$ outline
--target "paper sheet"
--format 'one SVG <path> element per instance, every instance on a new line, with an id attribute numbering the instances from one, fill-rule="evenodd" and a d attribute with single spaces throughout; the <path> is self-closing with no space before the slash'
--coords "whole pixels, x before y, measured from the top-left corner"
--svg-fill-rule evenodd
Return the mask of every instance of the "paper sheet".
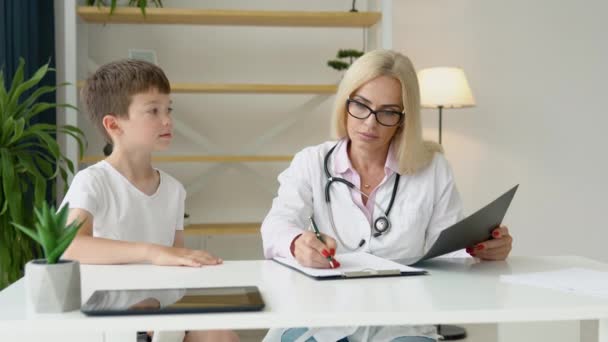
<path id="1" fill-rule="evenodd" d="M 368 253 L 357 252 L 353 253 L 349 253 L 339 254 L 334 257 L 340 262 L 341 266 L 336 269 L 321 269 L 302 266 L 295 260 L 286 258 L 277 257 L 276 260 L 286 265 L 294 268 L 314 277 L 325 277 L 338 276 L 344 273 L 349 272 L 367 271 L 372 270 L 377 271 L 398 270 L 402 272 L 425 272 L 421 269 L 415 268 L 403 265 L 390 260 L 378 257 Z"/>
<path id="2" fill-rule="evenodd" d="M 586 295 L 608 299 L 608 272 L 604 272 L 580 268 L 572 268 L 553 271 L 532 273 L 516 275 L 507 275 L 501 276 L 501 281 L 517 284 L 534 286 L 543 288 L 552 289 L 575 294 Z"/>

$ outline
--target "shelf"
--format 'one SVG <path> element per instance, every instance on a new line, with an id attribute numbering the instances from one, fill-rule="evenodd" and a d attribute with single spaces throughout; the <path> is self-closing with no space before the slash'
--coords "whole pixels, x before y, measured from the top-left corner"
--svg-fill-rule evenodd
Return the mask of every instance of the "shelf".
<path id="1" fill-rule="evenodd" d="M 245 26 L 278 26 L 301 27 L 371 27 L 381 19 L 381 12 L 327 12 L 291 11 L 214 10 L 202 9 L 168 8 L 156 8 L 152 7 L 146 9 L 146 17 L 143 16 L 139 8 L 133 7 L 117 7 L 111 16 L 109 15 L 110 7 L 80 6 L 77 10 L 78 15 L 85 21 L 91 23 L 154 24 L 220 25 Z"/>
<path id="2" fill-rule="evenodd" d="M 171 89 L 172 93 L 218 93 L 263 94 L 334 94 L 337 89 L 337 85 L 333 84 L 303 85 L 275 84 L 223 84 L 201 83 L 171 83 Z M 84 85 L 84 81 L 78 81 L 78 87 L 80 88 Z"/>
<path id="3" fill-rule="evenodd" d="M 230 163 L 253 162 L 281 162 L 290 161 L 294 157 L 290 155 L 275 155 L 273 156 L 269 155 L 263 156 L 265 155 L 174 155 L 176 156 L 167 155 L 165 156 L 154 156 L 152 159 L 153 162 L 164 163 L 195 162 L 207 162 Z M 91 164 L 106 158 L 100 155 L 94 155 L 92 156 L 86 156 L 81 159 L 81 162 L 87 164 Z"/>
<path id="4" fill-rule="evenodd" d="M 188 236 L 197 235 L 231 235 L 254 234 L 259 234 L 261 223 L 208 223 L 204 224 L 190 224 L 184 228 L 184 234 Z"/>
<path id="5" fill-rule="evenodd" d="M 171 89 L 173 93 L 242 93 L 246 94 L 250 93 L 283 94 L 334 94 L 337 89 L 337 85 L 298 85 L 276 84 L 210 84 L 188 83 L 176 83 L 171 85 Z"/>

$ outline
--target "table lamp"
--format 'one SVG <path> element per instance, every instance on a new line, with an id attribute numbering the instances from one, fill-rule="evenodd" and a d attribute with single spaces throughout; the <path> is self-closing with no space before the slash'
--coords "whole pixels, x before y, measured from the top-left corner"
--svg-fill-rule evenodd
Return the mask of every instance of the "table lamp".
<path id="1" fill-rule="evenodd" d="M 475 105 L 475 101 L 463 70 L 459 68 L 449 67 L 434 67 L 420 70 L 418 73 L 421 101 L 421 106 L 427 108 L 439 108 L 438 143 L 442 144 L 442 112 L 443 108 L 456 108 L 471 107 Z"/>
<path id="2" fill-rule="evenodd" d="M 438 133 L 438 142 L 442 145 L 442 114 L 443 108 L 454 108 L 473 107 L 475 103 L 472 93 L 463 70 L 459 68 L 449 67 L 434 67 L 420 70 L 418 74 L 421 102 L 421 106 L 427 108 L 438 108 L 439 112 Z M 438 334 L 442 335 L 444 340 L 461 340 L 466 338 L 467 334 L 465 329 L 459 326 L 451 325 L 437 325 Z"/>

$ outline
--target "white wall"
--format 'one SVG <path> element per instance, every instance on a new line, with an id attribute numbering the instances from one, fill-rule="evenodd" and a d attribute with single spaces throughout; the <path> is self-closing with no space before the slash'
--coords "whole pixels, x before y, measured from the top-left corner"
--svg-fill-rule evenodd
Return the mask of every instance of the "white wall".
<path id="1" fill-rule="evenodd" d="M 576 254 L 608 261 L 605 243 L 608 239 L 607 209 L 608 169 L 604 138 L 608 120 L 606 105 L 606 80 L 608 76 L 608 25 L 605 19 L 608 8 L 607 1 L 543 0 L 458 0 L 452 1 L 427 0 L 423 1 L 394 1 L 394 48 L 411 57 L 417 69 L 434 66 L 460 66 L 465 70 L 477 102 L 476 108 L 444 110 L 443 143 L 454 170 L 467 212 L 471 213 L 517 182 L 521 185 L 505 221 L 515 236 L 514 254 L 537 255 Z M 436 140 L 437 111 L 424 110 L 425 136 Z"/>

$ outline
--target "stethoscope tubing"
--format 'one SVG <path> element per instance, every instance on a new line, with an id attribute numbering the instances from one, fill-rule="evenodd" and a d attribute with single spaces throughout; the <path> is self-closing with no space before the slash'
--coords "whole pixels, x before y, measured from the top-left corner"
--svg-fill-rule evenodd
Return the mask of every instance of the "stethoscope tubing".
<path id="1" fill-rule="evenodd" d="M 354 190 L 369 200 L 369 196 L 356 187 L 353 183 L 339 177 L 332 177 L 328 167 L 329 158 L 335 149 L 341 142 L 338 142 L 328 151 L 324 158 L 324 171 L 327 178 L 327 182 L 325 186 L 325 200 L 328 210 L 330 225 L 336 237 L 339 241 L 347 250 L 352 251 L 356 250 L 363 246 L 366 240 L 362 238 L 357 247 L 354 248 L 348 245 L 342 240 L 340 235 L 337 231 L 333 217 L 333 210 L 331 206 L 330 194 L 331 186 L 334 182 L 339 182 Z M 388 216 L 392 208 L 398 187 L 400 176 L 401 175 L 397 174 L 388 208 L 385 212 L 385 215 L 378 218 L 373 222 L 372 227 L 377 232 L 373 234 L 374 237 L 378 237 L 390 229 L 391 225 Z M 372 201 L 374 205 L 380 212 L 384 212 L 376 201 Z M 377 227 L 379 221 L 383 221 L 385 227 L 381 229 Z M 370 229 L 370 236 L 367 240 L 371 239 L 372 232 Z"/>

